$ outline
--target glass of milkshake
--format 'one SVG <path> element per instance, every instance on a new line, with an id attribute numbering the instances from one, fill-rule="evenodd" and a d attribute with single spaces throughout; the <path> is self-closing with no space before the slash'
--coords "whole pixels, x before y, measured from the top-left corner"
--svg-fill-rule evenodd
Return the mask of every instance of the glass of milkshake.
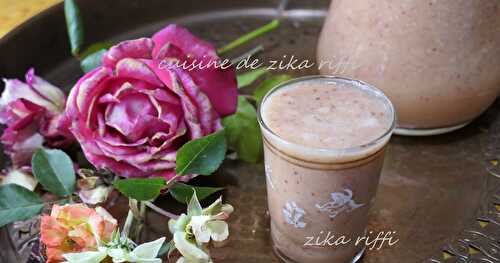
<path id="1" fill-rule="evenodd" d="M 275 252 L 284 262 L 335 263 L 357 262 L 364 250 L 364 244 L 360 238 L 364 237 L 368 219 L 368 212 L 374 200 L 384 159 L 384 151 L 395 126 L 395 112 L 391 102 L 381 91 L 363 82 L 344 78 L 324 76 L 312 76 L 293 80 L 277 86 L 264 97 L 260 105 L 258 116 L 263 134 L 268 203 L 271 220 L 271 235 Z"/>

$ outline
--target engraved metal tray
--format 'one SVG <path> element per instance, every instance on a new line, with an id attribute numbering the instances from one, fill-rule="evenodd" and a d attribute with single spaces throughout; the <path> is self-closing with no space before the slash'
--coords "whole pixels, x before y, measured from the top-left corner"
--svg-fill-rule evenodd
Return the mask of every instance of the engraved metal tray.
<path id="1" fill-rule="evenodd" d="M 500 158 L 500 103 L 496 103 L 480 118 L 461 130 L 449 134 L 431 137 L 393 137 L 389 145 L 375 205 L 372 210 L 369 227 L 371 231 L 395 231 L 399 242 L 394 246 L 367 252 L 361 262 L 500 262 L 500 169 L 497 165 Z M 272 0 L 267 1 L 255 0 L 236 1 L 232 0 L 190 0 L 176 1 L 154 0 L 105 1 L 101 0 L 77 1 L 82 9 L 88 42 L 108 40 L 115 41 L 150 35 L 168 23 L 178 23 L 186 26 L 202 37 L 220 46 L 248 31 L 278 17 L 284 22 L 279 29 L 230 54 L 233 58 L 261 43 L 266 49 L 257 56 L 261 61 L 280 60 L 286 55 L 314 61 L 316 44 L 329 0 L 288 1 Z M 192 180 L 194 184 L 226 187 L 223 197 L 237 208 L 230 225 L 230 242 L 211 251 L 215 262 L 279 262 L 272 252 L 269 237 L 269 220 L 267 210 L 264 170 L 263 165 L 251 165 L 236 161 L 226 161 L 216 176 Z M 0 77 L 21 77 L 30 66 L 35 66 L 42 76 L 68 90 L 81 74 L 77 61 L 70 56 L 65 29 L 62 4 L 58 4 L 28 21 L 0 40 Z M 26 262 L 35 242 L 36 220 L 0 228 L 0 262 Z M 151 212 L 147 219 L 149 223 L 147 238 L 167 232 L 167 220 Z M 115 216 L 125 216 L 126 202 L 116 197 L 107 206 Z M 156 202 L 165 209 L 181 212 L 181 207 L 165 196 Z M 315 69 L 288 71 L 295 76 L 317 74 Z M 242 91 L 251 93 L 251 87 Z"/>

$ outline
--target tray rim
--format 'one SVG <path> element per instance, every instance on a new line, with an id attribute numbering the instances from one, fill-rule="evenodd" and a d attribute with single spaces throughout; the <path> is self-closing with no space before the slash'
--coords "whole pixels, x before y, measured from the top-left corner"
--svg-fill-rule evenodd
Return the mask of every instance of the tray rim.
<path id="1" fill-rule="evenodd" d="M 485 183 L 485 188 L 491 190 L 486 192 L 480 206 L 475 220 L 457 235 L 453 237 L 447 242 L 433 255 L 428 259 L 423 262 L 436 263 L 469 262 L 500 262 L 500 257 L 491 254 L 493 248 L 493 252 L 500 256 L 500 175 L 493 172 L 496 165 L 487 162 L 485 169 L 490 174 Z M 59 2 L 39 12 L 17 25 L 0 38 L 0 48 L 6 43 L 19 34 L 21 34 L 42 19 L 62 13 L 64 9 L 64 2 Z M 287 9 L 286 4 L 289 0 L 281 0 L 280 5 L 284 5 L 283 16 L 288 17 L 303 16 L 306 12 L 315 16 L 324 17 L 327 13 L 327 9 Z M 478 221 L 488 221 L 494 228 L 493 233 L 498 233 L 498 236 L 493 236 L 483 227 L 479 227 Z M 500 136 L 500 126 L 497 131 L 493 130 L 488 132 L 488 137 Z M 178 16 L 174 19 L 189 19 L 188 17 L 199 15 L 198 13 Z M 8 226 L 0 228 L 0 236 L 8 235 Z M 500 148 L 498 153 L 492 152 L 487 152 L 486 155 L 495 156 L 500 156 Z M 261 9 L 272 10 L 272 8 L 267 7 Z M 476 250 L 470 250 L 471 247 Z M 280 10 L 273 9 L 277 12 Z M 495 251 L 497 247 L 499 250 Z"/>

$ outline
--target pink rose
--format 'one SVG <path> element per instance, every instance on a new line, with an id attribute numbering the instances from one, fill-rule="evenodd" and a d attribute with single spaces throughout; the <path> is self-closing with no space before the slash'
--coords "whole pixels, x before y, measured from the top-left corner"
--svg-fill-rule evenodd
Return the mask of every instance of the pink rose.
<path id="1" fill-rule="evenodd" d="M 11 158 L 14 166 L 18 167 L 29 164 L 34 151 L 44 145 L 51 147 L 61 147 L 69 144 L 74 139 L 68 128 L 68 123 L 63 113 L 66 100 L 64 93 L 58 88 L 34 74 L 34 69 L 30 69 L 26 74 L 26 83 L 16 79 L 4 79 L 5 88 L 0 99 L 0 123 L 7 126 L 0 139 L 5 146 L 5 151 Z"/>
<path id="2" fill-rule="evenodd" d="M 87 158 L 96 168 L 106 168 L 123 177 L 139 177 L 162 176 L 169 178 L 175 175 L 175 159 L 177 149 L 188 141 L 210 134 L 221 128 L 220 117 L 234 113 L 236 109 L 237 99 L 237 86 L 234 68 L 222 69 L 213 65 L 207 67 L 188 70 L 176 65 L 183 62 L 202 61 L 206 63 L 220 61 L 212 45 L 195 37 L 187 30 L 176 25 L 169 25 L 151 38 L 143 38 L 121 42 L 110 49 L 103 57 L 103 66 L 98 68 L 82 77 L 71 91 L 66 108 L 67 115 L 71 120 L 71 130 L 80 143 Z"/>

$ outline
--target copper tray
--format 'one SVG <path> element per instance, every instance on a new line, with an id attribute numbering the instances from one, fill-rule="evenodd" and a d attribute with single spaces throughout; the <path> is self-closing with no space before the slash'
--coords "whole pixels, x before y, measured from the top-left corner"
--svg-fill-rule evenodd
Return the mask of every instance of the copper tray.
<path id="1" fill-rule="evenodd" d="M 480 118 L 461 130 L 445 135 L 430 137 L 394 137 L 390 143 L 375 206 L 372 211 L 369 231 L 396 231 L 396 237 L 400 240 L 395 246 L 377 251 L 368 251 L 361 262 L 500 262 L 500 169 L 497 165 L 500 158 L 500 103 L 496 103 Z M 175 22 L 186 26 L 202 37 L 221 45 L 238 36 L 275 18 L 282 18 L 283 24 L 278 30 L 259 39 L 252 45 L 263 44 L 266 50 L 257 57 L 264 61 L 280 59 L 285 55 L 313 61 L 317 39 L 329 2 L 325 0 L 306 1 L 252 0 L 241 1 L 221 0 L 215 1 L 187 0 L 179 1 L 149 0 L 117 1 L 88 0 L 78 1 L 83 13 L 88 41 L 120 40 L 149 35 L 166 24 Z M 193 184 L 225 186 L 224 198 L 237 208 L 231 220 L 230 241 L 225 246 L 212 250 L 215 262 L 279 262 L 272 252 L 269 237 L 269 221 L 267 210 L 264 170 L 263 165 L 250 165 L 235 161 L 226 161 L 221 170 L 214 177 L 194 179 Z M 0 40 L 0 77 L 20 77 L 29 66 L 35 66 L 42 75 L 61 87 L 70 88 L 81 74 L 76 61 L 70 55 L 65 33 L 62 5 L 59 4 L 33 18 Z M 26 262 L 36 238 L 32 233 L 36 219 L 0 229 L 0 262 Z M 148 216 L 149 228 L 147 238 L 165 233 L 167 229 L 165 219 L 151 212 Z M 107 206 L 117 216 L 125 214 L 126 205 L 119 197 Z M 181 211 L 181 207 L 167 197 L 156 202 L 165 209 Z M 314 69 L 288 72 L 296 76 L 317 73 Z M 231 54 L 236 56 L 251 48 L 250 45 Z M 251 88 L 242 91 L 251 92 Z"/>

